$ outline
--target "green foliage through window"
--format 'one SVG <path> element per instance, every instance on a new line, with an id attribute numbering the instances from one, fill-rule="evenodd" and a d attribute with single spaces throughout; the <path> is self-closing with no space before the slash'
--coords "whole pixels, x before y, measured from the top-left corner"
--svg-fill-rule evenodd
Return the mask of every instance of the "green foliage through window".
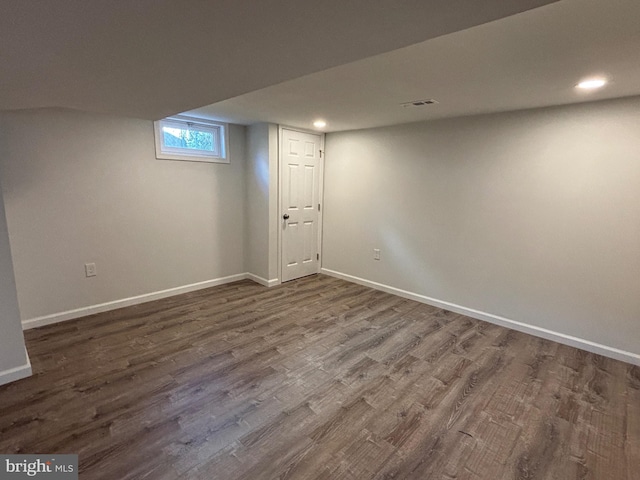
<path id="1" fill-rule="evenodd" d="M 226 125 L 206 119 L 199 119 L 180 115 L 176 115 L 154 122 L 154 126 L 156 150 L 156 158 L 166 160 L 176 160 L 221 163 L 229 163 L 226 142 Z"/>
<path id="2" fill-rule="evenodd" d="M 198 150 L 213 151 L 214 139 L 213 133 L 201 131 L 194 129 L 183 129 L 165 126 L 161 129 L 163 130 L 164 144 L 167 147 L 182 148 Z"/>

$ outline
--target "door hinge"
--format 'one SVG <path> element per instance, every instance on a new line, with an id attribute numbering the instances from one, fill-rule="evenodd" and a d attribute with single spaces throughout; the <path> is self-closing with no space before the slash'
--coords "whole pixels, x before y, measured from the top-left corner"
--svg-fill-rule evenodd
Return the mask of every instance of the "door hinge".
<path id="1" fill-rule="evenodd" d="M 322 210 L 321 209 L 321 207 L 319 203 L 318 205 L 318 211 Z"/>
<path id="2" fill-rule="evenodd" d="M 321 259 L 320 258 L 319 253 L 317 253 L 317 260 Z"/>
<path id="3" fill-rule="evenodd" d="M 323 151 L 321 150 L 319 150 L 320 156 L 321 159 L 323 155 Z"/>

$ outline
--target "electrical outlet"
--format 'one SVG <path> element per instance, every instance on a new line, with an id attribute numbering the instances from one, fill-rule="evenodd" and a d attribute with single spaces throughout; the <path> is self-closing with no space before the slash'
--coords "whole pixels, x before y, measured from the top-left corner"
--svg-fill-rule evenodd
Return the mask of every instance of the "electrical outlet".
<path id="1" fill-rule="evenodd" d="M 374 249 L 373 252 L 373 256 L 374 260 L 380 260 L 380 249 Z"/>
<path id="2" fill-rule="evenodd" d="M 92 277 L 97 275 L 96 264 L 94 263 L 86 263 L 85 266 L 85 271 L 86 277 Z"/>

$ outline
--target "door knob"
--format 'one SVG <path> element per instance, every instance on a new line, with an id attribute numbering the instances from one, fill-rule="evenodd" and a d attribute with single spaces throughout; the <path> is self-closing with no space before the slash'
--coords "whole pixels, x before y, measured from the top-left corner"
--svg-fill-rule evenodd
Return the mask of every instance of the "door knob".
<path id="1" fill-rule="evenodd" d="M 289 214 L 284 214 L 283 217 L 284 220 L 288 220 L 290 218 Z"/>

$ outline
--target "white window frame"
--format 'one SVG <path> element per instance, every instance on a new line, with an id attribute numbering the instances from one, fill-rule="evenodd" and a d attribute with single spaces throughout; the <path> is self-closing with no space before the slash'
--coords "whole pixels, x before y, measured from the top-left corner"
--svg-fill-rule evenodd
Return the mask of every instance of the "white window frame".
<path id="1" fill-rule="evenodd" d="M 175 115 L 154 122 L 155 146 L 157 159 L 217 163 L 229 163 L 229 158 L 227 149 L 228 145 L 228 124 L 197 118 L 181 115 Z M 194 126 L 200 131 L 211 132 L 214 138 L 214 152 L 208 151 L 164 146 L 164 137 L 162 129 L 165 126 L 174 126 L 178 128 L 182 128 Z"/>

